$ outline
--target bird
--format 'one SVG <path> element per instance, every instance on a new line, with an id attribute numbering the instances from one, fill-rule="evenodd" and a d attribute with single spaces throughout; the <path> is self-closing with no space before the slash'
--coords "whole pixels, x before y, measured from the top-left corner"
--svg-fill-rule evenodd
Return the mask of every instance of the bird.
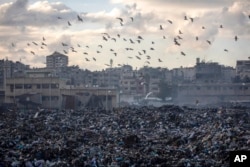
<path id="1" fill-rule="evenodd" d="M 78 21 L 84 22 L 83 21 L 83 19 L 78 15 L 77 14 Z"/>
<path id="2" fill-rule="evenodd" d="M 107 33 L 102 33 L 105 35 L 109 38 L 110 38 L 110 35 Z"/>
<path id="3" fill-rule="evenodd" d="M 174 23 L 170 20 L 167 21 L 171 24 Z"/>
<path id="4" fill-rule="evenodd" d="M 47 46 L 47 43 L 46 45 L 43 41 L 42 44 L 42 45 Z"/>
<path id="5" fill-rule="evenodd" d="M 226 52 L 228 52 L 228 50 L 226 49 L 223 50 Z"/>
<path id="6" fill-rule="evenodd" d="M 163 28 L 161 24 L 160 26 L 160 30 L 163 30 Z"/>
<path id="7" fill-rule="evenodd" d="M 138 36 L 138 39 L 142 40 L 144 39 L 140 36 Z"/>
<path id="8" fill-rule="evenodd" d="M 91 61 L 87 58 L 85 58 L 86 61 Z"/>
<path id="9" fill-rule="evenodd" d="M 186 54 L 185 53 L 181 51 L 181 55 L 186 56 Z"/>
<path id="10" fill-rule="evenodd" d="M 15 45 L 16 44 L 12 43 L 12 47 L 15 47 Z"/>
<path id="11" fill-rule="evenodd" d="M 111 38 L 111 41 L 112 39 L 115 43 L 116 42 L 116 38 Z"/>
<path id="12" fill-rule="evenodd" d="M 151 59 L 151 58 L 148 54 L 147 57 L 146 55 L 147 59 Z"/>
<path id="13" fill-rule="evenodd" d="M 129 39 L 131 43 L 133 43 L 135 42 L 131 39 Z"/>
<path id="14" fill-rule="evenodd" d="M 194 18 L 192 18 L 190 17 L 191 22 L 193 22 Z"/>
<path id="15" fill-rule="evenodd" d="M 68 25 L 71 26 L 70 20 L 69 22 L 68 20 Z"/>
<path id="16" fill-rule="evenodd" d="M 30 54 L 31 52 L 34 56 L 35 54 L 35 52 L 34 51 L 30 51 Z"/>
<path id="17" fill-rule="evenodd" d="M 35 42 L 31 42 L 35 45 L 39 45 Z"/>
<path id="18" fill-rule="evenodd" d="M 121 21 L 119 22 L 123 22 L 123 19 L 119 17 L 115 18 Z"/>
<path id="19" fill-rule="evenodd" d="M 133 23 L 134 19 L 133 16 L 132 18 L 131 16 L 130 18 Z"/>
<path id="20" fill-rule="evenodd" d="M 154 50 L 155 49 L 151 47 L 150 50 Z"/>
<path id="21" fill-rule="evenodd" d="M 207 40 L 207 42 L 210 46 L 211 45 L 211 41 Z"/>
<path id="22" fill-rule="evenodd" d="M 104 36 L 103 35 L 103 40 L 107 41 L 108 39 Z"/>
<path id="23" fill-rule="evenodd" d="M 205 29 L 204 25 L 203 27 L 202 25 L 202 29 Z"/>
<path id="24" fill-rule="evenodd" d="M 184 20 L 187 20 L 187 16 L 184 16 Z"/>
<path id="25" fill-rule="evenodd" d="M 62 42 L 62 44 L 61 42 L 62 46 L 69 46 L 67 44 Z"/>
<path id="26" fill-rule="evenodd" d="M 113 52 L 115 50 L 111 49 L 109 50 Z"/>
<path id="27" fill-rule="evenodd" d="M 223 28 L 223 25 L 220 25 L 220 28 Z"/>
<path id="28" fill-rule="evenodd" d="M 65 54 L 67 54 L 69 53 L 65 50 L 63 50 Z"/>
<path id="29" fill-rule="evenodd" d="M 238 39 L 238 37 L 236 35 L 234 39 L 235 39 L 236 42 Z"/>
<path id="30" fill-rule="evenodd" d="M 100 51 L 97 51 L 97 53 L 100 53 Z"/>
<path id="31" fill-rule="evenodd" d="M 62 19 L 59 15 L 57 18 L 58 19 Z"/>
<path id="32" fill-rule="evenodd" d="M 98 47 L 102 48 L 103 46 L 102 45 L 98 45 Z"/>
<path id="33" fill-rule="evenodd" d="M 120 38 L 120 34 L 117 34 L 118 38 Z"/>
<path id="34" fill-rule="evenodd" d="M 46 40 L 43 36 L 43 41 L 45 41 Z"/>
<path id="35" fill-rule="evenodd" d="M 144 54 L 146 54 L 146 50 L 142 50 Z"/>
<path id="36" fill-rule="evenodd" d="M 132 59 L 134 57 L 128 56 L 129 59 Z"/>
<path id="37" fill-rule="evenodd" d="M 79 47 L 81 47 L 81 45 L 79 44 L 76 45 Z"/>
<path id="38" fill-rule="evenodd" d="M 96 61 L 96 59 L 97 58 L 93 57 L 93 60 Z"/>
<path id="39" fill-rule="evenodd" d="M 159 57 L 158 60 L 159 62 L 163 62 L 162 61 Z"/>
<path id="40" fill-rule="evenodd" d="M 199 38 L 197 37 L 199 36 L 196 36 L 196 40 L 197 42 Z"/>
<path id="41" fill-rule="evenodd" d="M 182 30 L 179 30 L 179 34 L 184 34 L 180 31 Z"/>
<path id="42" fill-rule="evenodd" d="M 138 56 L 135 57 L 140 60 L 142 59 Z"/>
<path id="43" fill-rule="evenodd" d="M 150 62 L 149 61 L 145 61 L 145 63 L 150 64 Z"/>
<path id="44" fill-rule="evenodd" d="M 114 53 L 115 56 L 117 56 L 117 53 Z"/>
<path id="45" fill-rule="evenodd" d="M 174 40 L 175 45 L 181 46 L 180 45 L 180 43 L 176 40 Z"/>
<path id="46" fill-rule="evenodd" d="M 184 39 L 178 35 L 177 38 L 180 39 Z"/>
<path id="47" fill-rule="evenodd" d="M 85 52 L 82 54 L 89 55 L 87 54 L 89 53 Z"/>

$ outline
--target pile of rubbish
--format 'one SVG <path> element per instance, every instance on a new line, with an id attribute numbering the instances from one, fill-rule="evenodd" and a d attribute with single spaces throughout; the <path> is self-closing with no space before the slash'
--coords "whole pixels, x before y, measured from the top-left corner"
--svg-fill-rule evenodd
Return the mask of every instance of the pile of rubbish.
<path id="1" fill-rule="evenodd" d="M 201 108 L 199 109 L 170 105 L 159 107 L 144 107 L 136 108 L 128 107 L 118 108 L 108 111 L 101 109 L 87 109 L 79 111 L 68 111 L 32 110 L 0 111 L 0 167 L 68 167 L 77 166 L 121 167 L 152 166 L 167 167 L 182 166 L 186 167 L 197 166 L 216 166 L 225 167 L 229 166 L 229 152 L 236 150 L 250 150 L 250 114 L 249 109 L 243 108 Z"/>

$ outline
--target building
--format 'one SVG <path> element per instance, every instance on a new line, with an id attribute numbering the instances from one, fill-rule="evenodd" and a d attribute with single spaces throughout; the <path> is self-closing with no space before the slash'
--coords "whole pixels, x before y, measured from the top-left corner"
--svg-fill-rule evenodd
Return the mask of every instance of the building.
<path id="1" fill-rule="evenodd" d="M 236 63 L 236 75 L 239 76 L 240 79 L 242 80 L 246 77 L 250 78 L 250 60 L 238 60 Z"/>
<path id="2" fill-rule="evenodd" d="M 246 102 L 250 103 L 250 84 L 248 83 L 204 83 L 196 84 L 198 83 L 194 84 L 180 84 L 178 85 L 177 96 L 175 100 L 176 105 L 177 104 L 184 105 L 189 104 L 196 105 L 197 102 L 201 105 L 216 104 L 232 102 Z"/>
<path id="3" fill-rule="evenodd" d="M 58 52 L 54 52 L 53 54 L 46 57 L 46 68 L 52 68 L 67 67 L 68 65 L 68 56 L 65 55 Z"/>
<path id="4" fill-rule="evenodd" d="M 39 107 L 53 109 L 81 109 L 86 106 L 94 108 L 97 107 L 102 107 L 108 109 L 110 109 L 117 106 L 119 94 L 117 93 L 117 89 L 107 88 L 89 88 L 78 86 L 68 87 L 65 80 L 53 75 L 53 70 L 47 69 L 28 70 L 25 77 L 20 77 L 16 78 L 14 77 L 6 79 L 5 99 L 5 103 L 11 103 L 15 105 L 20 108 L 35 108 Z"/>

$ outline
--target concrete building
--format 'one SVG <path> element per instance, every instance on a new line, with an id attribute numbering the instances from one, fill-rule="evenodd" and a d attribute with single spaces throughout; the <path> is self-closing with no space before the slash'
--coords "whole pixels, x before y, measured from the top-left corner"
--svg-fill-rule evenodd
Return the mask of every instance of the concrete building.
<path id="1" fill-rule="evenodd" d="M 190 104 L 195 105 L 198 101 L 199 105 L 216 104 L 230 102 L 246 102 L 250 103 L 250 84 L 248 83 L 203 83 L 197 84 L 180 84 L 178 85 L 177 98 L 175 99 L 175 103 L 181 105 Z"/>
<path id="2" fill-rule="evenodd" d="M 36 70 L 28 70 L 25 77 L 13 78 L 7 78 L 6 82 L 5 97 L 5 103 L 12 103 L 16 104 L 20 108 L 36 108 L 39 106 L 43 108 L 58 109 L 80 109 L 87 106 L 93 108 L 98 107 L 102 107 L 106 109 L 110 109 L 117 106 L 119 94 L 116 89 L 112 88 L 89 88 L 78 86 L 67 86 L 65 80 L 58 77 L 53 76 L 53 70 L 46 69 Z"/>
<path id="3" fill-rule="evenodd" d="M 236 63 L 236 75 L 240 77 L 240 79 L 244 79 L 246 77 L 250 78 L 250 60 L 238 60 Z"/>
<path id="4" fill-rule="evenodd" d="M 52 55 L 46 56 L 46 68 L 54 68 L 67 67 L 68 65 L 68 56 L 65 55 L 58 52 L 54 52 Z"/>

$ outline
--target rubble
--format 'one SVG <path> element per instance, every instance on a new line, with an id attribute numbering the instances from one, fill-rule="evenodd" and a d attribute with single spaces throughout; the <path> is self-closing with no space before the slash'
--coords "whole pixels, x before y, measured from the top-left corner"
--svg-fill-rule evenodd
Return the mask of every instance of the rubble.
<path id="1" fill-rule="evenodd" d="M 49 166 L 53 167 L 62 166 L 120 166 L 124 167 L 129 166 L 187 166 L 229 166 L 229 151 L 238 150 L 249 150 L 250 132 L 249 128 L 250 124 L 249 109 L 245 108 L 198 108 L 192 108 L 169 105 L 170 106 L 132 108 L 128 107 L 118 108 L 108 111 L 101 109 L 92 109 L 77 111 L 51 111 L 47 110 L 31 111 L 33 110 L 4 111 L 0 111 L 0 167 L 10 166 L 21 167 Z"/>

